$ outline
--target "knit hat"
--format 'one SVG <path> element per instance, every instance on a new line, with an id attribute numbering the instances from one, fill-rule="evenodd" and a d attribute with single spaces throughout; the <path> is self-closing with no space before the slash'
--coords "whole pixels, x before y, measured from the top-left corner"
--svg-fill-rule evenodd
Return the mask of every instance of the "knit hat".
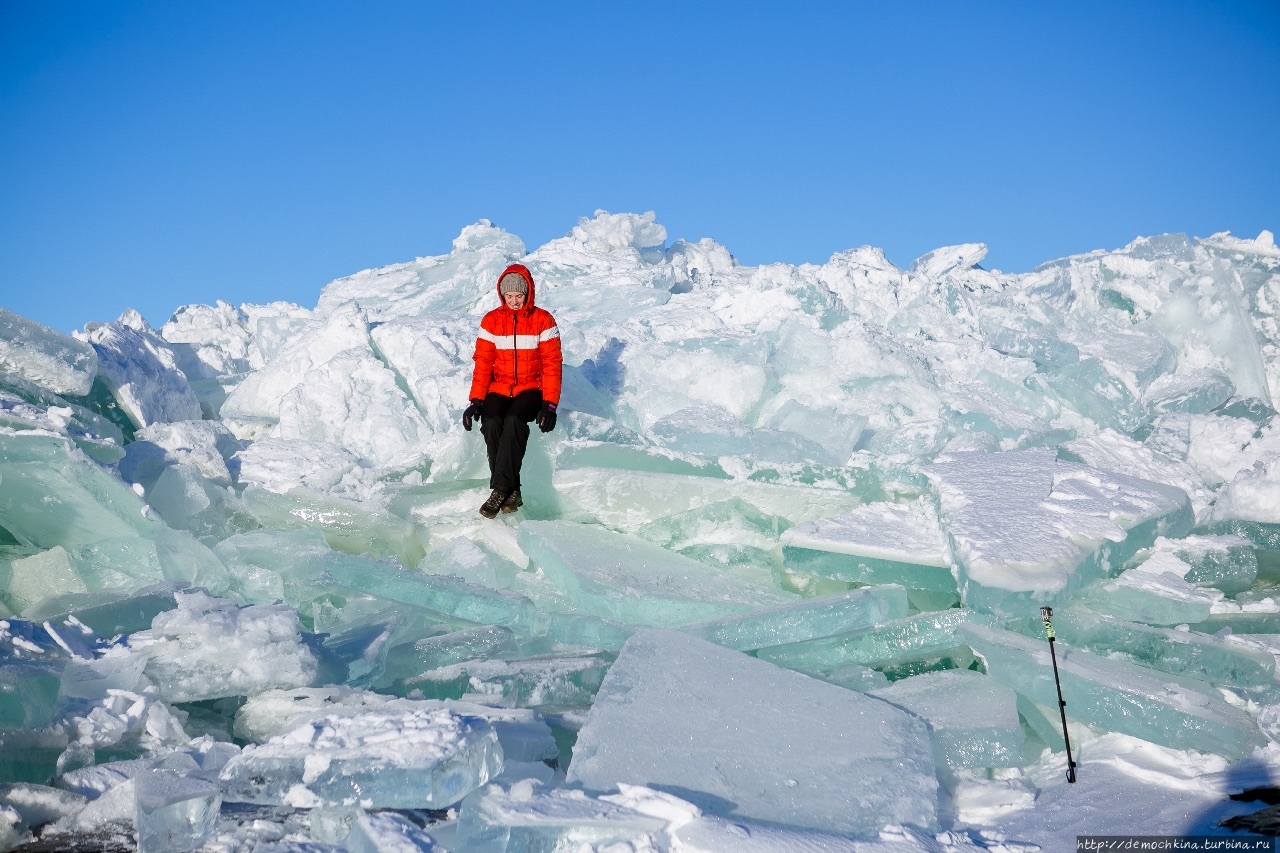
<path id="1" fill-rule="evenodd" d="M 527 297 L 528 293 L 528 283 L 524 277 L 518 273 L 514 272 L 508 272 L 502 276 L 499 282 L 499 293 L 504 296 L 510 292 L 519 292 Z"/>

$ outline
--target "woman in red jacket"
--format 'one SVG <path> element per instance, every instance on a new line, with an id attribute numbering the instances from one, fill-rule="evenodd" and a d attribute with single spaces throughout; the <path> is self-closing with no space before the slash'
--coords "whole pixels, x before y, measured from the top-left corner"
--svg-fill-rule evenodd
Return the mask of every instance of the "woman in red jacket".
<path id="1" fill-rule="evenodd" d="M 469 405 L 463 413 L 463 428 L 470 431 L 474 420 L 480 418 L 488 452 L 491 494 L 478 511 L 488 519 L 500 512 L 514 512 L 523 504 L 520 494 L 520 470 L 530 432 L 529 423 L 535 420 L 544 433 L 554 429 L 561 387 L 562 357 L 559 332 L 552 314 L 535 306 L 535 285 L 530 271 L 522 264 L 512 264 L 498 278 L 497 290 L 502 305 L 483 316 L 473 358 L 475 363 Z"/>

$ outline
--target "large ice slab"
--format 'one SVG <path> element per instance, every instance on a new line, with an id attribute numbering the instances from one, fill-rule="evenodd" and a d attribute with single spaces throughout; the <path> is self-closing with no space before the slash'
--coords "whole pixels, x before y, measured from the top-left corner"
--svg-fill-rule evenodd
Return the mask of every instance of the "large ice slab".
<path id="1" fill-rule="evenodd" d="M 577 469 L 602 469 L 619 471 L 657 473 L 701 477 L 725 480 L 730 476 L 717 461 L 681 454 L 662 447 L 639 447 L 610 441 L 564 441 L 557 449 L 555 464 L 557 471 L 567 471 Z"/>
<path id="2" fill-rule="evenodd" d="M 331 444 L 311 441 L 288 441 L 271 438 L 260 438 L 236 454 L 231 463 L 239 466 L 239 482 L 246 486 L 255 486 L 277 494 L 285 494 L 296 487 L 312 492 L 347 496 L 362 496 L 368 493 L 376 472 L 364 467 L 355 454 Z"/>
<path id="3" fill-rule="evenodd" d="M 547 710 L 580 709 L 590 706 L 612 661 L 612 656 L 601 653 L 589 654 L 563 653 L 507 660 L 497 659 L 464 661 L 400 679 L 388 689 L 408 696 L 441 699 L 464 699 L 496 706 Z"/>
<path id="4" fill-rule="evenodd" d="M 738 498 L 730 498 L 657 519 L 636 529 L 635 535 L 703 562 L 720 566 L 744 578 L 772 585 L 779 563 L 776 553 L 779 535 L 790 527 L 790 522 L 778 515 L 764 513 L 751 504 Z"/>
<path id="5" fill-rule="evenodd" d="M 652 425 L 652 434 L 666 447 L 677 452 L 715 459 L 722 457 L 740 457 L 757 462 L 804 464 L 809 463 L 840 467 L 847 461 L 861 429 L 857 418 L 843 420 L 852 427 L 852 434 L 843 437 L 823 436 L 831 443 L 826 446 L 790 429 L 805 427 L 805 413 L 813 424 L 822 423 L 829 426 L 841 422 L 831 415 L 824 416 L 789 401 L 795 408 L 784 411 L 797 416 L 784 421 L 791 425 L 782 429 L 751 427 L 722 407 L 701 405 L 679 410 L 665 416 Z M 846 448 L 843 456 L 838 456 L 841 445 Z"/>
<path id="6" fill-rule="evenodd" d="M 200 591 L 177 594 L 177 609 L 156 615 L 150 631 L 132 635 L 130 643 L 150 658 L 145 669 L 167 701 L 184 702 L 249 695 L 266 689 L 311 686 L 321 672 L 317 656 L 303 640 L 296 613 L 282 605 L 253 605 L 240 609 L 230 600 L 213 598 Z"/>
<path id="7" fill-rule="evenodd" d="M 159 526 L 155 534 L 156 555 L 164 580 L 200 587 L 215 595 L 226 595 L 232 593 L 236 583 L 226 567 L 211 549 L 185 531 L 171 529 L 165 526 Z"/>
<path id="8" fill-rule="evenodd" d="M 134 779 L 136 804 L 135 817 L 139 853 L 168 853 L 172 851 L 197 850 L 218 828 L 222 798 L 217 784 L 169 770 L 153 769 Z"/>
<path id="9" fill-rule="evenodd" d="M 111 638 L 148 629 L 157 615 L 176 608 L 175 593 L 186 585 L 169 582 L 143 586 L 132 594 L 117 592 L 91 594 L 79 600 L 45 599 L 51 608 L 46 611 L 32 614 L 32 618 L 49 619 L 58 622 L 74 620 L 100 637 Z"/>
<path id="10" fill-rule="evenodd" d="M 1231 759 L 1241 759 L 1266 741 L 1250 714 L 1227 703 L 1210 692 L 1172 682 L 1167 675 L 1057 643 L 1057 662 L 1068 716 L 1106 730 L 1124 733 L 1177 749 L 1194 749 L 1216 753 Z M 1049 644 L 996 628 L 970 623 L 962 625 L 956 631 L 986 662 L 989 675 L 1032 701 L 1051 706 L 1057 703 Z"/>
<path id="11" fill-rule="evenodd" d="M 370 335 L 379 355 L 404 382 L 429 428 L 437 434 L 447 432 L 456 425 L 457 398 L 455 388 L 470 381 L 475 332 L 473 319 L 459 313 L 442 313 L 421 317 L 401 317 L 381 323 L 373 328 Z"/>
<path id="12" fill-rule="evenodd" d="M 180 464 L 165 468 L 147 495 L 149 503 L 171 528 L 189 532 L 203 541 L 213 544 L 236 531 L 236 520 L 240 521 L 241 528 L 257 526 L 246 514 L 238 511 L 238 502 L 230 491 L 207 480 L 194 465 Z"/>
<path id="13" fill-rule="evenodd" d="M 1053 427 L 1045 417 L 1044 407 L 1035 404 L 1034 398 L 1029 400 L 1025 389 L 987 371 L 981 371 L 978 376 L 979 381 L 953 381 L 948 383 L 946 397 L 941 411 L 947 422 L 956 431 L 983 437 L 981 441 L 1006 450 L 1049 443 L 1055 434 Z"/>
<path id="14" fill-rule="evenodd" d="M 888 668 L 908 662 L 941 657 L 966 644 L 955 632 L 959 625 L 974 619 L 983 620 L 982 614 L 960 609 L 949 609 L 944 611 L 928 612 L 837 635 L 758 649 L 757 656 L 781 666 L 816 676 L 825 676 L 835 670 L 852 665 Z"/>
<path id="15" fill-rule="evenodd" d="M 529 709 L 501 708 L 467 702 L 406 699 L 345 687 L 321 687 L 266 691 L 249 698 L 235 714 L 234 735 L 259 744 L 311 722 L 330 717 L 355 717 L 373 711 L 386 713 L 447 710 L 459 715 L 484 719 L 494 730 L 506 762 L 540 762 L 557 757 L 558 751 L 552 731 L 540 715 Z"/>
<path id="16" fill-rule="evenodd" d="M 168 344 L 150 329 L 141 318 L 126 312 L 119 321 L 107 324 L 89 323 L 82 337 L 96 350 L 100 367 L 100 374 L 120 406 L 135 426 L 141 427 L 160 422 L 199 420 L 202 416 L 199 402 L 185 376 L 177 366 L 177 359 Z"/>
<path id="17" fill-rule="evenodd" d="M 489 785 L 468 796 L 461 805 L 454 845 L 455 853 L 496 853 L 543 850 L 598 849 L 625 844 L 627 849 L 652 849 L 659 844 L 665 847 L 667 820 L 577 790 L 548 789 L 524 780 L 505 789 L 499 785 Z"/>
<path id="18" fill-rule="evenodd" d="M 8 731 L 0 729 L 0 777 L 11 782 L 22 782 L 45 784 L 56 775 L 59 761 L 71 743 L 65 731 L 52 727 Z"/>
<path id="19" fill-rule="evenodd" d="M 678 795 L 709 813 L 874 838 L 882 826 L 898 823 L 930 828 L 936 825 L 937 789 L 929 735 L 920 720 L 883 702 L 779 668 L 716 645 L 667 630 L 643 630 L 630 638 L 610 671 L 578 737 L 567 778 L 591 791 L 609 791 L 621 783 L 644 785 Z"/>
<path id="20" fill-rule="evenodd" d="M 71 550 L 110 537 L 153 537 L 159 523 L 147 515 L 142 500 L 118 479 L 87 459 L 64 438 L 50 435 L 0 433 L 0 525 L 24 545 L 45 549 L 60 545 Z"/>
<path id="21" fill-rule="evenodd" d="M 187 305 L 179 308 L 160 330 L 161 335 L 174 351 L 180 367 L 190 380 L 207 380 L 229 375 L 243 374 L 253 367 L 262 367 L 262 358 L 251 358 L 254 337 L 246 325 L 246 317 L 243 311 L 220 299 L 215 305 Z"/>
<path id="22" fill-rule="evenodd" d="M 537 614 L 531 601 L 513 592 L 471 584 L 459 577 L 448 575 L 431 575 L 382 562 L 335 554 L 325 556 L 313 562 L 309 570 L 321 572 L 317 577 L 322 585 L 358 591 L 432 610 L 475 623 L 500 625 L 521 633 L 531 633 L 536 624 Z"/>
<path id="23" fill-rule="evenodd" d="M 502 768 L 502 752 L 493 728 L 481 718 L 455 714 L 443 709 L 371 711 L 352 717 L 331 716 L 305 723 L 260 745 L 250 745 L 223 768 L 220 778 L 225 800 L 310 808 L 325 805 L 370 808 L 443 808 L 455 803 L 496 775 Z"/>
<path id="24" fill-rule="evenodd" d="M 1101 361 L 1095 358 L 1083 358 L 1075 363 L 1048 371 L 1043 376 L 1047 389 L 1066 406 L 1103 428 L 1110 428 L 1125 433 L 1134 433 L 1147 422 L 1149 415 L 1144 402 L 1132 392 L 1127 384 Z"/>
<path id="25" fill-rule="evenodd" d="M 862 502 L 857 495 L 842 489 L 816 489 L 757 482 L 733 482 L 714 476 L 698 476 L 640 470 L 621 475 L 617 469 L 604 467 L 556 467 L 553 478 L 555 489 L 572 506 L 612 528 L 630 531 L 657 519 L 735 497 L 748 503 L 764 513 L 778 516 L 793 523 L 850 511 Z"/>
<path id="26" fill-rule="evenodd" d="M 784 431 L 807 439 L 821 449 L 821 454 L 815 457 L 818 462 L 835 467 L 841 467 L 847 463 L 864 430 L 867 421 L 866 417 L 845 415 L 829 411 L 816 411 L 792 399 L 787 401 L 768 417 L 764 424 L 768 429 Z"/>
<path id="27" fill-rule="evenodd" d="M 519 656 L 515 635 L 510 629 L 497 625 L 481 625 L 396 645 L 388 651 L 383 675 L 375 682 L 375 686 L 388 686 L 400 679 L 411 678 L 433 670 L 470 660 L 515 657 Z"/>
<path id="28" fill-rule="evenodd" d="M 463 229 L 453 241 L 450 253 L 365 271 L 331 281 L 321 292 L 315 313 L 321 317 L 357 308 L 366 312 L 375 322 L 401 316 L 410 317 L 480 304 L 482 299 L 493 300 L 493 283 L 506 265 L 526 255 L 524 243 L 517 237 L 482 219 Z"/>
<path id="29" fill-rule="evenodd" d="M 112 464 L 120 460 L 123 454 L 124 430 L 119 425 L 90 408 L 86 398 L 70 398 L 59 396 L 17 376 L 0 371 L 0 426 L 17 430 L 36 430 L 68 435 L 90 457 L 104 464 Z"/>
<path id="30" fill-rule="evenodd" d="M 940 505 L 942 523 L 958 566 L 960 591 L 966 606 L 1016 616 L 1042 605 L 1058 603 L 1081 586 L 1102 576 L 1106 566 L 1118 564 L 1163 535 L 1177 536 L 1189 532 L 1194 520 L 1189 500 L 1183 490 L 1150 481 L 1057 461 L 1052 449 L 997 454 L 976 452 L 948 454 L 925 468 Z"/>
<path id="31" fill-rule="evenodd" d="M 781 537 L 784 559 L 789 569 L 862 584 L 897 583 L 909 588 L 953 593 L 958 589 L 948 562 L 947 546 L 934 509 L 921 502 L 902 503 L 879 503 L 863 506 L 843 515 L 802 523 L 785 531 Z"/>
<path id="32" fill-rule="evenodd" d="M 1270 684 L 1275 674 L 1275 660 L 1271 655 L 1202 631 L 1199 625 L 1195 631 L 1163 628 L 1129 622 L 1073 606 L 1053 612 L 1053 621 L 1058 639 L 1067 644 L 1083 648 L 1100 655 L 1131 661 L 1153 669 L 1198 679 L 1211 684 L 1237 688 Z M 1039 621 L 1035 620 L 1029 633 L 1038 635 Z"/>
<path id="33" fill-rule="evenodd" d="M 618 406 L 624 417 L 630 412 L 645 430 L 654 427 L 656 422 L 675 412 L 700 406 L 718 407 L 739 420 L 749 412 L 765 390 L 768 377 L 764 365 L 766 353 L 750 336 L 730 334 L 714 337 L 692 337 L 672 342 L 652 342 L 643 347 L 628 347 L 620 353 L 621 368 L 629 374 L 648 377 L 648 381 L 627 383 L 618 395 Z"/>
<path id="34" fill-rule="evenodd" d="M 906 617 L 908 606 L 906 591 L 900 587 L 891 585 L 863 589 L 768 607 L 748 613 L 681 626 L 681 632 L 739 651 L 743 651 L 806 641 L 872 627 L 883 622 Z"/>
<path id="35" fill-rule="evenodd" d="M 394 812 L 361 812 L 352 824 L 348 833 L 342 841 L 342 849 L 351 853 L 449 853 L 446 849 L 438 844 L 424 831 L 406 817 Z"/>
<path id="36" fill-rule="evenodd" d="M 1228 595 L 1234 595 L 1249 589 L 1258 577 L 1259 561 L 1257 552 L 1252 542 L 1240 536 L 1201 536 L 1197 535 L 1175 540 L 1160 539 L 1155 544 L 1156 551 L 1168 551 L 1191 567 L 1184 577 L 1188 582 L 1217 589 Z"/>
<path id="37" fill-rule="evenodd" d="M 1205 484 L 1202 475 L 1186 460 L 1161 451 L 1147 443 L 1140 443 L 1129 437 L 1112 429 L 1104 429 L 1092 435 L 1075 439 L 1062 445 L 1059 450 L 1059 457 L 1065 461 L 1081 462 L 1097 469 L 1126 473 L 1142 472 L 1145 477 L 1183 489 L 1187 493 L 1198 518 L 1202 516 L 1213 503 L 1213 493 Z"/>
<path id="38" fill-rule="evenodd" d="M 260 488 L 249 488 L 242 495 L 245 509 L 265 526 L 286 530 L 313 528 L 320 530 L 331 547 L 353 554 L 366 554 L 394 557 L 407 567 L 415 566 L 425 554 L 426 530 L 422 527 L 370 505 L 297 488 L 285 494 L 277 494 Z"/>
<path id="39" fill-rule="evenodd" d="M 612 532 L 598 527 L 551 521 L 532 521 L 521 524 L 516 535 L 521 547 L 552 581 L 584 612 L 623 623 L 650 626 L 671 626 L 733 614 L 788 600 L 784 594 L 745 581 L 632 536 Z"/>
<path id="40" fill-rule="evenodd" d="M 1079 358 L 1079 349 L 1075 345 L 1061 340 L 1047 330 L 1038 330 L 1034 332 L 1022 331 L 1007 327 L 998 327 L 987 334 L 989 344 L 997 351 L 1009 355 L 1034 361 L 1038 365 L 1049 367 L 1062 367 L 1076 362 Z"/>
<path id="41" fill-rule="evenodd" d="M 228 462 L 241 448 L 241 444 L 224 425 L 217 421 L 199 420 L 154 424 L 137 431 L 134 440 L 125 449 L 125 457 L 119 465 L 121 477 L 130 483 L 140 483 L 148 491 L 166 467 L 176 464 L 189 464 L 197 468 L 202 476 L 214 484 L 224 487 L 232 485 L 235 476 Z M 239 463 L 234 466 L 238 473 Z"/>
<path id="42" fill-rule="evenodd" d="M 916 714 L 927 722 L 932 736 L 937 760 L 953 768 L 1018 766 L 1023 762 L 1023 740 L 1015 692 L 985 675 L 969 670 L 947 670 L 905 678 L 885 687 L 871 690 L 869 694 Z"/>
<path id="43" fill-rule="evenodd" d="M 306 373 L 301 381 L 285 393 L 279 404 L 278 419 L 271 435 L 279 439 L 329 443 L 350 451 L 375 468 L 407 469 L 423 462 L 431 429 L 411 399 L 401 387 L 402 380 L 382 363 L 366 343 L 339 353 Z"/>
<path id="44" fill-rule="evenodd" d="M 7 566 L 0 562 L 0 579 L 3 583 L 3 595 L 5 603 L 15 612 L 22 613 L 28 610 L 37 602 L 45 597 L 87 592 L 88 588 L 77 572 L 68 552 L 59 545 L 29 557 L 13 560 Z"/>
<path id="45" fill-rule="evenodd" d="M 1230 377 L 1218 370 L 1209 368 L 1189 371 L 1185 373 L 1165 375 L 1153 382 L 1146 392 L 1145 400 L 1149 408 L 1158 412 L 1184 412 L 1198 414 L 1209 412 L 1229 401 L 1235 392 L 1235 386 Z"/>
<path id="46" fill-rule="evenodd" d="M 617 651 L 637 628 L 597 617 L 580 615 L 570 612 L 552 613 L 547 618 L 547 634 L 549 638 L 564 645 Z"/>
<path id="47" fill-rule="evenodd" d="M 464 537 L 458 537 L 430 553 L 417 565 L 417 570 L 432 574 L 454 575 L 470 583 L 497 589 L 506 589 L 511 587 L 519 567 L 483 543 L 476 543 Z"/>
<path id="48" fill-rule="evenodd" d="M 1218 590 L 1200 589 L 1185 580 L 1192 567 L 1169 552 L 1157 551 L 1139 564 L 1122 572 L 1115 578 L 1098 582 L 1080 591 L 1076 598 L 1080 605 L 1117 618 L 1159 625 L 1195 624 L 1207 618 L 1216 602 L 1224 597 Z"/>
<path id="49" fill-rule="evenodd" d="M 11 592 L 20 595 L 24 568 L 37 570 L 28 580 L 33 586 L 32 593 L 37 596 L 45 589 L 40 574 L 45 570 L 62 565 L 77 577 L 87 591 L 82 593 L 68 592 L 60 594 L 53 592 L 53 584 L 48 587 L 49 593 L 41 598 L 32 598 L 29 619 L 44 618 L 95 604 L 106 603 L 104 596 L 123 596 L 140 584 L 150 585 L 163 580 L 165 572 L 155 540 L 132 537 L 113 537 L 68 550 L 60 545 L 28 558 L 31 562 L 19 567 L 17 559 L 12 563 Z"/>
<path id="50" fill-rule="evenodd" d="M 344 644 L 356 640 L 354 633 L 367 631 L 385 632 L 383 649 L 369 648 L 374 655 L 384 655 L 389 646 L 474 625 L 470 618 L 450 615 L 423 603 L 429 599 L 445 606 L 479 612 L 486 597 L 494 597 L 504 608 L 497 613 L 512 615 L 511 596 L 480 588 L 469 587 L 457 579 L 427 580 L 421 589 L 413 586 L 414 577 L 428 577 L 401 569 L 395 563 L 332 551 L 318 531 L 306 530 L 283 532 L 266 530 L 231 537 L 218 544 L 218 551 L 238 578 L 252 580 L 258 590 L 281 589 L 266 602 L 282 598 L 297 610 L 300 620 L 312 630 L 333 635 L 331 639 Z M 464 594 L 474 590 L 479 602 Z M 520 603 L 517 597 L 515 614 L 519 613 Z M 397 584 L 407 578 L 407 587 Z"/>
<path id="51" fill-rule="evenodd" d="M 0 731 L 41 728 L 52 722 L 61 685 L 62 672 L 65 661 L 55 660 L 9 659 L 0 664 Z M 0 642 L 14 642 L 6 630 L 0 637 Z"/>
<path id="52" fill-rule="evenodd" d="M 273 424 L 278 420 L 282 403 L 286 395 L 302 382 L 310 371 L 327 363 L 339 353 L 349 349 L 368 346 L 367 321 L 360 311 L 344 310 L 325 318 L 324 322 L 315 324 L 287 346 L 268 364 L 246 376 L 221 406 L 222 417 L 239 429 L 241 437 L 254 437 L 263 426 Z"/>
<path id="53" fill-rule="evenodd" d="M 0 307 L 0 372 L 9 373 L 54 393 L 81 396 L 88 394 L 98 370 L 98 358 L 92 346 Z"/>

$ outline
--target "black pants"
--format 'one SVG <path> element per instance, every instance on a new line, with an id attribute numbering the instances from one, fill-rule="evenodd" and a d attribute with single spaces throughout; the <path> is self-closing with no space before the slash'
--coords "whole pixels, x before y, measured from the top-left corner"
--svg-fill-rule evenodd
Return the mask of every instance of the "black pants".
<path id="1" fill-rule="evenodd" d="M 528 390 L 511 397 L 492 393 L 488 394 L 482 404 L 482 432 L 485 437 L 491 474 L 490 488 L 507 491 L 520 489 L 520 471 L 530 432 L 529 425 L 543 405 L 540 390 Z"/>

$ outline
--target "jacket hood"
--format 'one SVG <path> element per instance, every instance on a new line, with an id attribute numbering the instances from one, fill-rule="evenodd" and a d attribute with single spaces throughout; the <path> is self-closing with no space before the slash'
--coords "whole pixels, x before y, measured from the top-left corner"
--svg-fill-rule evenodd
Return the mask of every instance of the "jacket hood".
<path id="1" fill-rule="evenodd" d="M 535 285 L 531 272 L 523 264 L 510 264 L 499 276 L 495 284 L 495 289 L 499 297 L 500 306 L 505 306 L 499 285 L 503 277 L 510 273 L 519 274 L 526 281 L 528 288 L 525 304 L 521 311 L 531 311 L 535 304 Z"/>

